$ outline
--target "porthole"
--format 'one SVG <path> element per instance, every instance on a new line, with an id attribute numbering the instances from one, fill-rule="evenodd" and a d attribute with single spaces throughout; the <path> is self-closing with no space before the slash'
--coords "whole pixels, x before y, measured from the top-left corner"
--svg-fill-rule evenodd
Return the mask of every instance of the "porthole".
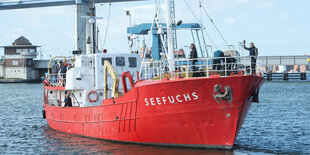
<path id="1" fill-rule="evenodd" d="M 116 57 L 115 61 L 116 59 L 116 65 L 119 66 L 125 66 L 125 58 L 123 57 Z"/>
<path id="2" fill-rule="evenodd" d="M 100 91 L 99 96 L 103 96 L 103 93 L 101 92 Z"/>

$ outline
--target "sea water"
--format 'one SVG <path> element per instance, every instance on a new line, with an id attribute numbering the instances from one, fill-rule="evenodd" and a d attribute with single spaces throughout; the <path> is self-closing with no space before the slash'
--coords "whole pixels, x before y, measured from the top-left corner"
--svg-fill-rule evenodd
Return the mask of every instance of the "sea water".
<path id="1" fill-rule="evenodd" d="M 60 133 L 50 129 L 45 119 L 42 119 L 42 113 L 43 89 L 41 84 L 0 84 L 0 154 L 104 154 L 300 154 L 310 154 L 310 82 L 282 82 L 266 82 L 260 90 L 260 103 L 253 103 L 242 128 L 236 140 L 233 151 L 222 150 L 200 149 L 172 147 L 167 147 L 151 146 L 121 143 L 88 138 Z"/>

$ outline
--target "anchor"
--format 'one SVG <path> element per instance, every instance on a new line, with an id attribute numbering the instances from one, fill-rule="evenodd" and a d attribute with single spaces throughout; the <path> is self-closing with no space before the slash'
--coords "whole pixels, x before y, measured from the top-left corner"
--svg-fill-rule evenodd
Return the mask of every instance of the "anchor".
<path id="1" fill-rule="evenodd" d="M 221 103 L 224 99 L 225 100 L 229 103 L 231 103 L 233 100 L 232 94 L 232 90 L 230 86 L 225 86 L 224 88 L 225 92 L 222 92 L 222 86 L 217 84 L 214 86 L 214 90 L 213 97 L 217 103 Z"/>

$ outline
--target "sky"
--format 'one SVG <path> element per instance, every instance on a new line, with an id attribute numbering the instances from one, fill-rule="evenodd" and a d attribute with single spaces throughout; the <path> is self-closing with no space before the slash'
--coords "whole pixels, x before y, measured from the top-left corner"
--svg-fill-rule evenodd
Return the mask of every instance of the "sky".
<path id="1" fill-rule="evenodd" d="M 203 5 L 210 15 L 227 42 L 231 45 L 236 45 L 243 40 L 247 40 L 247 44 L 253 41 L 259 50 L 259 55 L 264 56 L 291 55 L 310 55 L 310 0 L 207 0 L 202 0 Z M 33 44 L 42 46 L 40 49 L 44 59 L 55 55 L 68 56 L 75 47 L 75 6 L 62 6 L 60 7 L 49 7 L 25 9 L 5 10 L 0 10 L 0 46 L 10 45 L 20 36 L 24 36 L 30 40 Z M 109 52 L 118 53 L 129 52 L 126 29 L 129 25 L 129 20 L 124 11 L 129 10 L 132 12 L 132 24 L 149 23 L 153 21 L 155 10 L 155 2 L 150 0 L 148 1 L 114 3 L 110 6 L 107 4 L 97 4 L 97 16 L 104 18 L 97 23 L 100 30 L 99 39 L 99 49 L 103 43 L 106 29 L 108 28 L 105 47 Z M 176 18 L 181 20 L 185 23 L 190 22 L 202 22 L 205 28 L 205 32 L 209 35 L 213 42 L 220 48 L 225 44 L 217 32 L 204 12 L 200 10 L 198 0 L 175 0 L 176 8 Z M 180 47 L 188 46 L 192 42 L 190 31 L 178 32 L 178 39 Z M 111 7 L 111 12 L 110 21 L 108 22 L 108 17 L 109 7 Z M 193 16 L 190 10 L 191 8 L 196 16 Z M 211 44 L 211 40 L 207 39 L 207 44 Z M 164 7 L 164 0 L 161 1 Z M 1 54 L 3 54 L 3 49 L 1 49 Z M 164 13 L 166 10 L 160 10 Z M 189 3 L 189 7 L 185 4 Z M 148 36 L 145 36 L 146 41 Z"/>

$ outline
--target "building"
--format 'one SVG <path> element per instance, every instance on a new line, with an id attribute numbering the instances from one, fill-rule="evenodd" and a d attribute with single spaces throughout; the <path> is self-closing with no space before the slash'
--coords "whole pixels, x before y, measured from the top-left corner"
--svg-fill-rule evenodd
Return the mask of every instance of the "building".
<path id="1" fill-rule="evenodd" d="M 4 47 L 4 55 L 1 61 L 0 62 L 0 78 L 2 75 L 2 78 L 7 79 L 15 79 L 31 81 L 39 80 L 40 79 L 40 75 L 39 71 L 35 67 L 35 63 L 34 59 L 37 57 L 38 53 L 38 47 L 40 47 L 41 46 L 34 45 L 27 39 L 25 37 L 21 36 L 12 43 L 12 45 L 8 46 L 2 46 L 3 49 Z"/>

